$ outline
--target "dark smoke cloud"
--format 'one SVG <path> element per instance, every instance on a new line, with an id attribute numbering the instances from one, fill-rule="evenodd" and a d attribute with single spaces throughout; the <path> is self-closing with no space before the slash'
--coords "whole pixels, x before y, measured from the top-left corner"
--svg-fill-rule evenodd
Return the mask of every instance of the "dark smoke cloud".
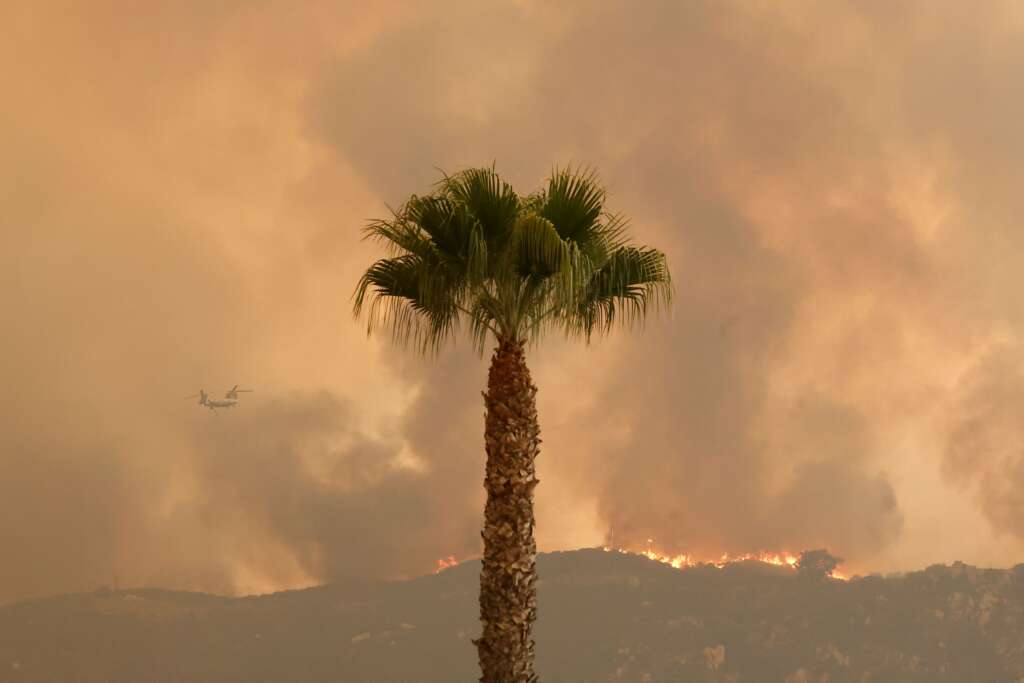
<path id="1" fill-rule="evenodd" d="M 948 434 L 943 462 L 944 474 L 972 493 L 985 516 L 998 531 L 1020 539 L 1024 537 L 1024 422 L 1020 410 L 1024 396 L 1024 356 L 1018 346 L 1003 344 L 990 351 L 962 378 L 948 412 Z"/>

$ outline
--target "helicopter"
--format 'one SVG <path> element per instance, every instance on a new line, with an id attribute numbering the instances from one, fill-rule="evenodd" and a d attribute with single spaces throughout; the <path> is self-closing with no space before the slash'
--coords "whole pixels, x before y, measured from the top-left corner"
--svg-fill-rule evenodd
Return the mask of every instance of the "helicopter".
<path id="1" fill-rule="evenodd" d="M 251 392 L 254 390 L 248 389 L 239 389 L 237 384 L 226 392 L 224 399 L 210 398 L 208 393 L 204 389 L 200 389 L 199 393 L 184 398 L 189 399 L 199 397 L 198 404 L 215 411 L 218 408 L 230 408 L 235 406 L 238 401 L 238 393 Z"/>

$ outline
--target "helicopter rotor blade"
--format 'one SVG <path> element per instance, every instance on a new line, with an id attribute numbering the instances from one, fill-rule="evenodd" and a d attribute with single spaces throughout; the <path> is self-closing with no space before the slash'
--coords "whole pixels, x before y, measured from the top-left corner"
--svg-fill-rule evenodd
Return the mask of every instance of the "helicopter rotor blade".
<path id="1" fill-rule="evenodd" d="M 195 398 L 200 396 L 201 395 L 197 393 L 197 394 L 192 395 L 184 398 L 183 400 L 185 400 Z"/>

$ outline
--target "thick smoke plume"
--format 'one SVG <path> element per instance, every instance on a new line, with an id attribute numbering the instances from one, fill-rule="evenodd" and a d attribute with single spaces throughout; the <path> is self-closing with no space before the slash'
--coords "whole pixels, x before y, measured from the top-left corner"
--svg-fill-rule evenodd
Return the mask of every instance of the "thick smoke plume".
<path id="1" fill-rule="evenodd" d="M 463 344 L 435 360 L 418 359 L 352 323 L 349 297 L 361 270 L 380 254 L 357 239 L 360 227 L 447 171 L 491 162 L 522 191 L 534 190 L 556 162 L 593 163 L 610 188 L 610 208 L 632 217 L 634 238 L 666 250 L 677 282 L 673 315 L 583 349 L 553 338 L 532 355 L 544 444 L 538 467 L 538 539 L 543 549 L 612 543 L 699 555 L 827 547 L 855 570 L 897 569 L 953 560 L 1008 565 L 1021 560 L 1019 425 L 1008 406 L 1018 404 L 1024 199 L 1018 188 L 1024 157 L 1024 100 L 1015 85 L 1024 66 L 1024 14 L 1016 2 L 933 3 L 532 2 L 452 3 L 443 14 L 398 4 L 184 3 L 145 9 L 129 3 L 6 6 L 0 11 L 4 124 L 1 128 L 0 371 L 6 390 L 0 420 L 0 601 L 116 582 L 231 592 L 266 590 L 354 576 L 407 576 L 430 571 L 438 557 L 477 553 L 482 502 L 482 390 L 487 366 Z M 216 415 L 182 399 L 202 387 L 221 392 L 238 381 L 256 388 L 235 412 Z"/>
<path id="2" fill-rule="evenodd" d="M 948 437 L 943 462 L 943 471 L 951 479 L 973 493 L 979 507 L 994 529 L 1013 538 L 1024 539 L 1024 421 L 1020 409 L 1024 401 L 1024 355 L 1019 347 L 1000 345 L 989 351 L 962 379 L 950 407 Z"/>

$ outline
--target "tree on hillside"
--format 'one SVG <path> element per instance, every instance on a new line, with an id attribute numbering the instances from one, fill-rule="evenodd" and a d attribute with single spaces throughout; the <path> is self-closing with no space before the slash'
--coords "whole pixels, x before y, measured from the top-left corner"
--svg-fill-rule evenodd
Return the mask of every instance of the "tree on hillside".
<path id="1" fill-rule="evenodd" d="M 836 568 L 842 563 L 843 559 L 832 555 L 825 549 L 803 551 L 799 556 L 796 567 L 799 576 L 814 580 L 824 580 L 829 577 Z"/>
<path id="2" fill-rule="evenodd" d="M 482 355 L 490 340 L 494 346 L 485 395 L 486 502 L 483 531 L 484 548 L 480 581 L 481 638 L 475 639 L 483 683 L 524 683 L 535 680 L 532 629 L 536 616 L 536 585 L 533 495 L 536 484 L 535 464 L 540 442 L 534 387 L 526 361 L 526 348 L 552 329 L 589 341 L 595 332 L 606 333 L 619 323 L 641 322 L 651 306 L 667 308 L 671 295 L 670 276 L 664 254 L 656 249 L 632 246 L 626 239 L 626 220 L 605 210 L 605 192 L 592 172 L 556 168 L 543 190 L 521 197 L 491 169 L 478 168 L 443 177 L 428 196 L 411 196 L 390 218 L 369 223 L 366 236 L 382 241 L 391 253 L 368 268 L 354 292 L 354 311 L 357 318 L 366 307 L 370 333 L 379 326 L 389 327 L 396 342 L 413 345 L 422 352 L 434 351 L 464 329 Z"/>

